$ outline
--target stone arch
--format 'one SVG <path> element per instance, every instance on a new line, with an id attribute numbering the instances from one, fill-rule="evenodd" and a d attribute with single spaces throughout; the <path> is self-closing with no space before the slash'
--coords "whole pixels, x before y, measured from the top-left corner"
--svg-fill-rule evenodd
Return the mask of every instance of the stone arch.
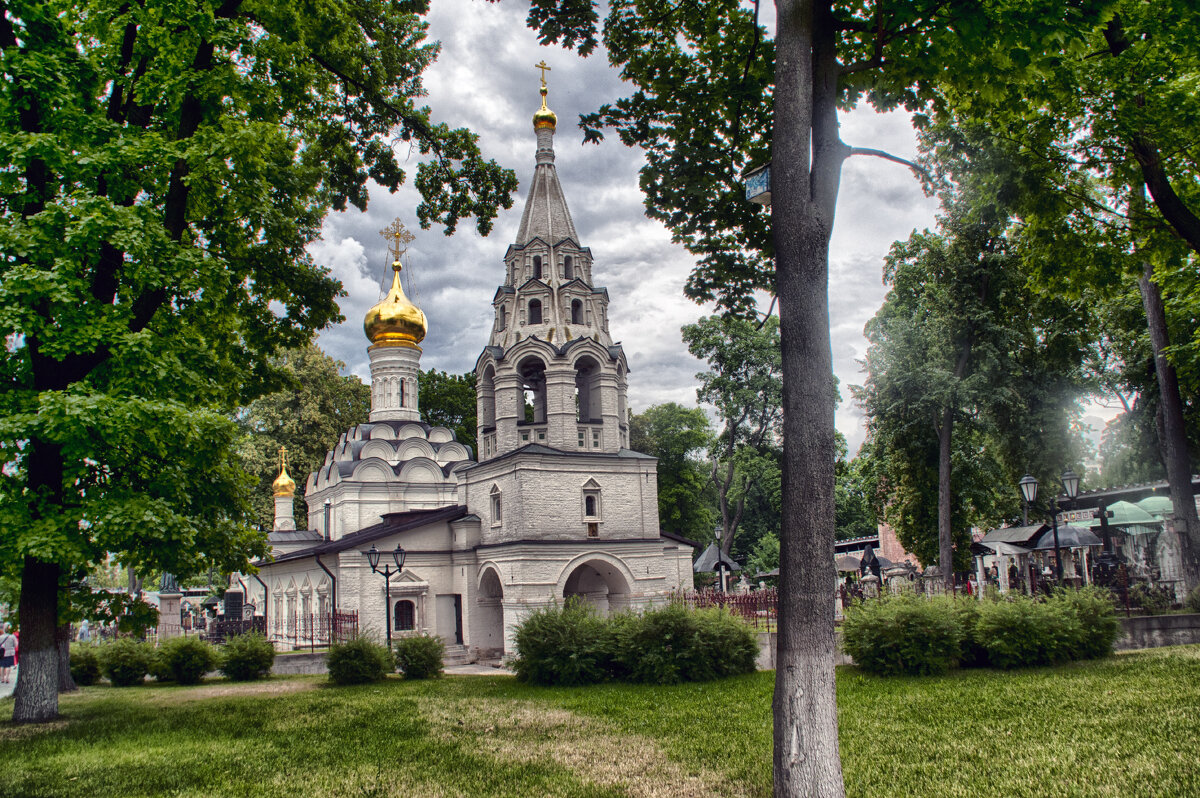
<path id="1" fill-rule="evenodd" d="M 484 369 L 480 376 L 477 387 L 477 401 L 478 423 L 482 430 L 487 431 L 495 428 L 496 420 L 495 373 L 494 365 L 489 363 Z"/>
<path id="2" fill-rule="evenodd" d="M 394 478 L 395 473 L 387 462 L 377 458 L 362 461 L 354 470 L 353 479 L 357 481 L 385 483 Z"/>
<path id="3" fill-rule="evenodd" d="M 469 454 L 464 445 L 457 442 L 444 443 L 438 450 L 436 459 L 438 463 L 444 465 L 453 462 L 464 461 L 469 459 Z"/>
<path id="4" fill-rule="evenodd" d="M 406 461 L 418 457 L 426 457 L 430 459 L 435 459 L 436 455 L 434 448 L 425 438 L 407 438 L 398 446 L 396 458 L 400 461 Z"/>
<path id="5" fill-rule="evenodd" d="M 531 354 L 524 357 L 517 365 L 517 372 L 520 379 L 525 402 L 532 404 L 533 410 L 532 419 L 525 419 L 534 423 L 546 423 L 546 363 L 538 356 Z M 525 414 L 519 413 L 520 418 Z"/>
<path id="6" fill-rule="evenodd" d="M 376 458 L 384 460 L 394 465 L 399 460 L 395 446 L 392 442 L 385 439 L 372 439 L 363 446 L 359 453 L 359 457 L 364 460 L 372 458 Z"/>
<path id="7" fill-rule="evenodd" d="M 407 423 L 400 428 L 396 434 L 397 439 L 404 439 L 416 437 L 422 438 L 426 438 L 426 430 L 421 426 L 414 423 Z"/>
<path id="8" fill-rule="evenodd" d="M 418 483 L 436 483 L 444 481 L 444 476 L 439 465 L 433 460 L 422 455 L 406 461 L 401 470 L 400 477 L 402 481 Z"/>
<path id="9" fill-rule="evenodd" d="M 578 596 L 592 605 L 601 616 L 626 609 L 629 605 L 634 577 L 624 562 L 614 556 L 600 552 L 592 552 L 575 557 L 561 572 L 556 587 L 556 597 Z"/>
<path id="10" fill-rule="evenodd" d="M 389 424 L 380 424 L 373 425 L 369 432 L 369 440 L 394 440 L 396 437 L 396 432 Z"/>
<path id="11" fill-rule="evenodd" d="M 488 562 L 481 568 L 476 593 L 476 610 L 471 632 L 471 645 L 478 649 L 484 658 L 496 658 L 504 655 L 503 584 L 497 566 Z"/>
<path id="12" fill-rule="evenodd" d="M 446 427 L 432 427 L 429 431 L 427 438 L 431 444 L 443 444 L 450 443 L 455 441 L 454 433 Z"/>
<path id="13" fill-rule="evenodd" d="M 574 361 L 578 421 L 582 423 L 600 420 L 602 413 L 601 407 L 600 384 L 601 368 L 596 359 L 589 354 L 585 354 Z"/>

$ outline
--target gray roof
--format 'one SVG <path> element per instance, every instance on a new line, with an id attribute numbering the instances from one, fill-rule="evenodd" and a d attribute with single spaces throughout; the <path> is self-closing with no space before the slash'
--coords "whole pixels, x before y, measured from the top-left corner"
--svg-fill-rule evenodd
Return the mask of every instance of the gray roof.
<path id="1" fill-rule="evenodd" d="M 385 514 L 381 523 L 368 527 L 335 540 L 322 542 L 311 547 L 281 555 L 271 560 L 257 561 L 255 565 L 264 565 L 306 558 L 322 554 L 333 553 L 368 545 L 374 541 L 402 532 L 440 522 L 448 522 L 457 520 L 467 515 L 467 507 L 459 505 L 453 505 L 432 510 L 418 510 L 406 512 Z"/>
<path id="2" fill-rule="evenodd" d="M 1030 547 L 1039 535 L 1045 530 L 1050 528 L 1048 524 L 1040 523 L 1035 525 L 1016 527 L 1006 527 L 990 530 L 980 541 L 984 543 L 990 543 L 1003 542 Z"/>
<path id="3" fill-rule="evenodd" d="M 268 535 L 268 542 L 273 543 L 286 543 L 304 541 L 318 541 L 323 540 L 323 536 L 319 531 L 306 529 L 302 530 L 270 531 Z"/>
<path id="4" fill-rule="evenodd" d="M 740 566 L 720 549 L 713 541 L 697 559 L 693 566 L 694 572 L 699 573 L 716 571 L 718 563 L 723 563 L 732 571 L 742 570 Z"/>

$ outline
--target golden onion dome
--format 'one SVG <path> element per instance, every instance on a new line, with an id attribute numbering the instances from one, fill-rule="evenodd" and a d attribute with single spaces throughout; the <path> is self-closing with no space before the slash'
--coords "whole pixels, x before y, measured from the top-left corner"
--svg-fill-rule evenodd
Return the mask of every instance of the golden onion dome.
<path id="1" fill-rule="evenodd" d="M 367 312 L 364 322 L 364 331 L 373 345 L 409 346 L 414 347 L 425 338 L 427 330 L 427 320 L 425 314 L 407 298 L 402 288 L 400 279 L 401 263 L 397 260 L 393 265 L 394 274 L 392 286 L 386 297 Z"/>
<path id="2" fill-rule="evenodd" d="M 548 109 L 546 102 L 547 92 L 547 88 L 544 84 L 540 89 L 542 100 L 542 107 L 533 115 L 533 122 L 535 129 L 544 127 L 548 127 L 552 130 L 556 128 L 557 118 L 556 114 L 552 111 Z"/>
<path id="3" fill-rule="evenodd" d="M 286 463 L 282 463 L 280 473 L 272 484 L 273 493 L 274 497 L 286 497 L 291 498 L 295 496 L 296 484 L 288 474 L 286 468 Z"/>

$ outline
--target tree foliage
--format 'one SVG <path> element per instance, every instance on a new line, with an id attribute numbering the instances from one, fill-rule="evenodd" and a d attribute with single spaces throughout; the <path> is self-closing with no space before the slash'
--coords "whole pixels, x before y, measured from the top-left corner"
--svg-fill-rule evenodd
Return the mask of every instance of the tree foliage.
<path id="1" fill-rule="evenodd" d="M 630 449 L 657 457 L 659 521 L 662 529 L 700 541 L 707 540 L 713 530 L 712 489 L 704 460 L 713 441 L 713 435 L 707 414 L 700 408 L 686 408 L 674 402 L 649 407 L 643 413 L 630 415 Z"/>
<path id="2" fill-rule="evenodd" d="M 294 513 L 299 526 L 303 527 L 308 508 L 303 496 L 308 475 L 320 467 L 343 433 L 353 426 L 367 420 L 370 404 L 370 388 L 354 375 L 342 376 L 345 365 L 327 355 L 314 344 L 280 353 L 273 361 L 281 377 L 283 387 L 250 403 L 238 417 L 244 436 L 240 448 L 242 462 L 247 472 L 258 479 L 251 504 L 255 521 L 263 528 L 271 529 L 274 512 L 271 485 L 279 473 L 279 450 L 286 447 L 289 473 L 297 485 Z"/>
<path id="3" fill-rule="evenodd" d="M 722 532 L 721 545 L 726 554 L 731 551 L 746 505 L 747 497 L 756 492 L 769 491 L 773 483 L 777 484 L 779 465 L 775 451 L 779 444 L 782 421 L 782 369 L 778 319 L 771 315 L 761 325 L 729 314 L 704 318 L 683 328 L 683 339 L 692 355 L 708 362 L 709 370 L 698 374 L 697 399 L 714 407 L 722 426 L 710 450 L 710 477 L 716 492 Z"/>
<path id="4" fill-rule="evenodd" d="M 476 414 L 475 374 L 471 372 L 460 375 L 453 375 L 431 369 L 420 374 L 419 397 L 421 415 L 427 423 L 448 428 L 454 432 L 457 440 L 474 450 L 476 446 L 477 423 Z"/>
<path id="5" fill-rule="evenodd" d="M 480 156 L 474 134 L 439 124 L 419 105 L 421 74 L 437 53 L 424 41 L 423 5 L 366 0 L 347 4 L 264 3 L 247 0 L 129 4 L 51 1 L 7 3 L 0 11 L 0 101 L 0 335 L 6 343 L 0 363 L 0 456 L 5 464 L 0 480 L 1 561 L 22 573 L 23 666 L 13 715 L 19 720 L 46 720 L 58 712 L 50 674 L 56 667 L 53 638 L 61 576 L 110 552 L 140 569 L 162 568 L 184 576 L 210 564 L 234 569 L 265 548 L 245 523 L 249 486 L 235 454 L 238 431 L 229 414 L 272 383 L 271 351 L 304 344 L 315 330 L 336 319 L 339 285 L 305 253 L 329 208 L 366 207 L 368 179 L 394 191 L 407 177 L 391 145 L 411 145 L 424 156 L 416 168 L 420 221 L 453 230 L 460 219 L 473 214 L 485 234 L 499 206 L 510 207 L 516 177 Z"/>

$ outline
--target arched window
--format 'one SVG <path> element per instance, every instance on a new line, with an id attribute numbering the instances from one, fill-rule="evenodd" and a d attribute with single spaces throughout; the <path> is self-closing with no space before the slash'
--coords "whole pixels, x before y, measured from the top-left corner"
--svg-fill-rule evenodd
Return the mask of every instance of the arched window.
<path id="1" fill-rule="evenodd" d="M 595 495 L 585 495 L 585 516 L 590 517 L 595 517 L 597 514 L 597 500 Z"/>
<path id="2" fill-rule="evenodd" d="M 405 381 L 402 377 L 399 381 L 399 388 L 397 397 L 399 406 L 402 407 L 406 406 L 406 385 Z"/>
<path id="3" fill-rule="evenodd" d="M 542 279 L 542 260 L 540 256 L 534 256 L 533 261 L 533 279 Z"/>
<path id="4" fill-rule="evenodd" d="M 502 511 L 501 492 L 497 485 L 493 485 L 490 491 L 490 496 L 492 520 L 492 526 L 499 526 L 502 522 Z"/>
<path id="5" fill-rule="evenodd" d="M 399 600 L 394 606 L 394 628 L 398 631 L 410 631 L 415 629 L 415 605 L 413 601 L 409 600 Z"/>
<path id="6" fill-rule="evenodd" d="M 506 306 L 502 305 L 499 310 L 498 321 L 498 330 L 502 331 L 506 329 L 507 323 L 507 310 Z"/>
<path id="7" fill-rule="evenodd" d="M 599 387 L 600 369 L 599 364 L 591 356 L 584 356 L 575 362 L 575 374 L 577 409 L 577 418 L 579 422 L 586 423 L 599 420 L 601 416 L 601 399 Z"/>
<path id="8" fill-rule="evenodd" d="M 494 430 L 496 424 L 495 413 L 495 369 L 490 363 L 484 370 L 477 387 L 477 417 L 479 426 L 485 431 Z"/>
<path id="9" fill-rule="evenodd" d="M 571 302 L 571 324 L 584 324 L 583 304 L 581 300 L 576 299 Z"/>
<path id="10" fill-rule="evenodd" d="M 529 303 L 529 318 L 528 323 L 531 325 L 542 323 L 542 303 L 537 299 L 532 299 Z"/>
<path id="11" fill-rule="evenodd" d="M 573 279 L 573 258 L 567 255 L 564 259 L 564 279 L 569 281 L 569 280 Z"/>

